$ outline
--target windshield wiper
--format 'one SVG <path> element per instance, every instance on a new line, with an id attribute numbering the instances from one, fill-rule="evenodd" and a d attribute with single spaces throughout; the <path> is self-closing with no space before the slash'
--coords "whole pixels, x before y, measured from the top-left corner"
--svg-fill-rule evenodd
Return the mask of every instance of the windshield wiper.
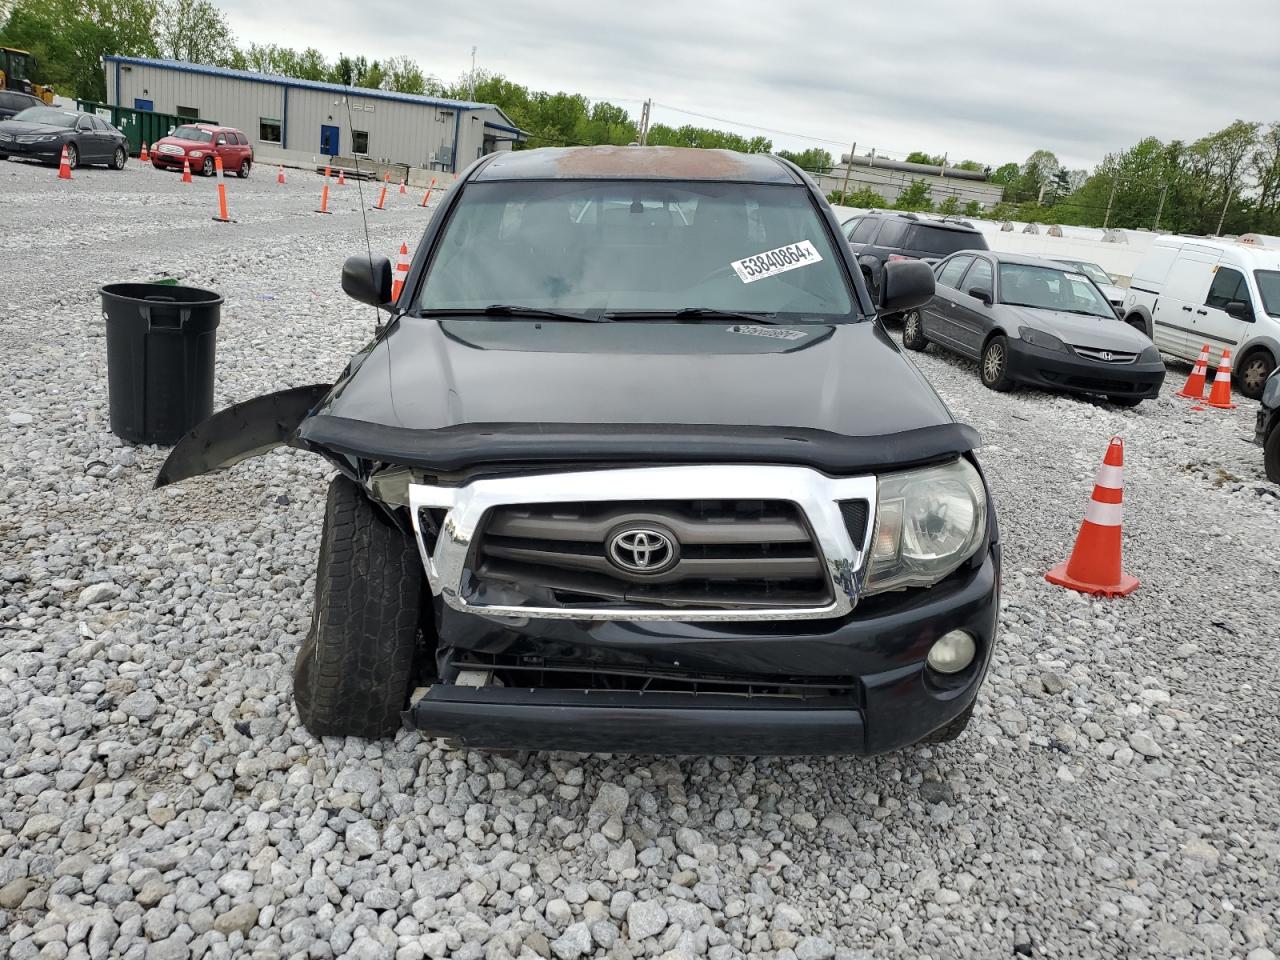
<path id="1" fill-rule="evenodd" d="M 607 322 L 607 316 L 599 313 L 592 315 L 524 305 L 500 304 L 492 304 L 483 308 L 467 308 L 457 309 L 441 308 L 420 311 L 419 315 L 426 317 L 451 316 L 503 316 L 554 319 L 576 322 Z"/>
<path id="2" fill-rule="evenodd" d="M 1024 303 L 1012 301 L 999 301 L 1003 304 L 1034 309 L 1040 309 L 1058 312 L 1064 312 L 1068 313 L 1094 317 L 1100 319 L 1109 319 L 1108 315 L 1101 314 L 1085 310 L 1035 304 Z"/>
<path id="3" fill-rule="evenodd" d="M 603 314 L 602 318 L 608 320 L 669 319 L 680 321 L 696 321 L 706 319 L 718 320 L 725 319 L 736 320 L 765 325 L 775 324 L 778 322 L 776 313 L 755 313 L 728 311 L 713 308 L 697 307 L 689 307 L 672 310 L 656 310 L 610 311 Z"/>

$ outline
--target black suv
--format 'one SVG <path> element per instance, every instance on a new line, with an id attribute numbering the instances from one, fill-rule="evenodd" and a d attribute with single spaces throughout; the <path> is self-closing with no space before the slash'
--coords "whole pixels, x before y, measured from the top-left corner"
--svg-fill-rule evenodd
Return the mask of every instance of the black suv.
<path id="1" fill-rule="evenodd" d="M 31 107 L 45 106 L 43 101 L 36 97 L 16 91 L 0 90 L 0 120 L 11 118 L 18 113 Z"/>
<path id="2" fill-rule="evenodd" d="M 1257 413 L 1255 437 L 1257 443 L 1264 448 L 1264 463 L 1267 476 L 1273 482 L 1280 483 L 1280 368 L 1270 375 L 1263 388 L 1260 407 Z"/>
<path id="3" fill-rule="evenodd" d="M 156 483 L 183 480 L 283 442 L 319 454 L 335 467 L 322 531 L 312 624 L 295 663 L 294 700 L 305 726 L 317 735 L 391 736 L 402 724 L 479 748 L 746 755 L 877 753 L 924 740 L 951 740 L 964 729 L 992 653 L 997 618 L 1000 552 L 993 508 L 973 451 L 978 435 L 959 423 L 883 329 L 830 207 L 804 172 L 778 157 L 664 147 L 599 147 L 494 153 L 469 167 L 428 225 L 396 303 L 389 261 L 360 254 L 345 263 L 342 286 L 354 298 L 393 313 L 332 386 L 302 387 L 239 404 L 199 426 L 174 449 Z M 934 277 L 922 262 L 889 265 L 880 284 L 885 308 L 911 310 L 932 295 Z"/>
<path id="4" fill-rule="evenodd" d="M 841 228 L 854 253 L 864 278 L 874 298 L 880 286 L 885 264 L 904 259 L 921 259 L 931 264 L 960 250 L 985 250 L 989 248 L 982 233 L 966 221 L 925 219 L 914 213 L 873 211 L 844 221 Z"/>

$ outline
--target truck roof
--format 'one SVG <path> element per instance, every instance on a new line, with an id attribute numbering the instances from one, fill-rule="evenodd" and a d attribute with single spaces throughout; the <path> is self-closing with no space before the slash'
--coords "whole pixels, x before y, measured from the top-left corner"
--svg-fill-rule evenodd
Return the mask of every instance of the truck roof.
<path id="1" fill-rule="evenodd" d="M 1277 238 L 1260 235 L 1249 234 L 1238 238 L 1229 239 L 1180 235 L 1161 236 L 1155 240 L 1153 246 L 1178 249 L 1187 248 L 1199 248 L 1229 255 L 1234 261 L 1250 268 L 1275 269 L 1280 266 L 1280 243 Z"/>
<path id="2" fill-rule="evenodd" d="M 498 153 L 472 176 L 479 182 L 515 180 L 584 179 L 637 180 L 700 180 L 801 185 L 802 179 L 781 159 L 765 154 L 746 154 L 728 150 L 657 146 L 594 146 L 565 148 L 546 148 Z"/>

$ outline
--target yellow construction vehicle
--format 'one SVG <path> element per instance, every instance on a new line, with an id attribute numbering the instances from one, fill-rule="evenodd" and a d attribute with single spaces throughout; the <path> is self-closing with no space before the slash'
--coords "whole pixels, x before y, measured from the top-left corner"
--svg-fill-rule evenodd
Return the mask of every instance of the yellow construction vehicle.
<path id="1" fill-rule="evenodd" d="M 37 96 L 47 104 L 52 104 L 55 95 L 51 86 L 36 84 L 31 81 L 30 76 L 36 69 L 36 62 L 34 56 L 25 50 L 0 46 L 0 90 L 11 90 Z"/>

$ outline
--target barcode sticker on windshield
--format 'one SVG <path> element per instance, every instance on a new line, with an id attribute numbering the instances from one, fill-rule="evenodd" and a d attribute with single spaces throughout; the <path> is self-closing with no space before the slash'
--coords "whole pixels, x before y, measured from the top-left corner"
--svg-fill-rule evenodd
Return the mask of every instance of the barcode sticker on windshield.
<path id="1" fill-rule="evenodd" d="M 787 245 L 733 262 L 730 265 L 744 284 L 822 261 L 822 257 L 810 241 L 806 240 Z"/>

